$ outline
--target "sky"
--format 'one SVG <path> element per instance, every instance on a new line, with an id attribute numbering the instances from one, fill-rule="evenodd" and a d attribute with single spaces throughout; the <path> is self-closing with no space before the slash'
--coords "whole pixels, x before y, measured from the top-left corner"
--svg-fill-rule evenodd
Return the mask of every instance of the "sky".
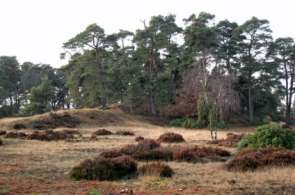
<path id="1" fill-rule="evenodd" d="M 160 15 L 175 14 L 177 18 L 177 23 L 182 25 L 182 19 L 188 17 L 193 13 L 197 14 L 203 11 L 216 15 L 215 21 L 226 19 L 237 22 L 241 24 L 253 16 L 263 19 L 268 19 L 275 38 L 289 36 L 295 38 L 295 28 L 294 23 L 295 13 L 294 9 L 295 5 L 295 0 L 249 0 L 245 1 L 239 0 L 0 0 L 0 55 L 16 56 L 20 63 L 27 61 L 35 63 L 40 63 L 49 64 L 57 68 L 67 63 L 59 59 L 59 55 L 62 51 L 62 44 L 86 28 L 89 24 L 96 23 L 105 29 L 106 33 L 112 33 L 116 32 L 120 29 L 124 29 L 132 31 L 143 27 L 142 20 L 148 21 L 151 16 L 156 15 Z"/>

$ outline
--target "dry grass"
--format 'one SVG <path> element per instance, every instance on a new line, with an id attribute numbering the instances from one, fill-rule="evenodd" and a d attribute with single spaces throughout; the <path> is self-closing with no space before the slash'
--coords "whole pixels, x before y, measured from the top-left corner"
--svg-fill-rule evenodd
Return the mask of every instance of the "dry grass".
<path id="1" fill-rule="evenodd" d="M 5 143 L 1 148 L 0 159 L 0 192 L 5 190 L 12 194 L 28 194 L 34 192 L 37 194 L 69 194 L 87 194 L 94 188 L 102 194 L 107 194 L 111 191 L 117 193 L 125 189 L 132 190 L 135 194 L 241 194 L 255 192 L 259 194 L 267 192 L 269 194 L 283 194 L 284 190 L 287 194 L 295 194 L 295 166 L 277 168 L 273 167 L 252 172 L 230 172 L 225 169 L 223 162 L 198 163 L 194 164 L 183 162 L 169 162 L 167 163 L 174 171 L 173 179 L 148 176 L 140 177 L 136 179 L 116 181 L 115 182 L 87 181 L 74 182 L 69 179 L 69 173 L 72 168 L 83 160 L 96 157 L 103 151 L 120 148 L 128 144 L 135 144 L 137 143 L 132 136 L 126 136 L 110 135 L 108 136 L 99 137 L 94 142 L 86 139 L 74 142 L 67 142 L 63 140 L 50 142 L 44 142 L 32 140 L 26 140 L 2 138 Z M 152 125 L 140 117 L 134 117 L 125 114 L 117 110 L 109 112 L 122 120 L 113 123 L 101 124 L 88 116 L 95 112 L 94 117 L 98 117 L 97 110 L 93 110 L 83 109 L 80 119 L 84 122 L 77 128 L 84 137 L 88 137 L 99 128 L 105 128 L 113 132 L 123 129 L 127 129 L 133 132 L 138 136 L 142 136 L 148 139 L 156 139 L 162 134 L 168 132 L 176 132 L 184 136 L 186 142 L 174 144 L 175 143 L 163 144 L 165 146 L 191 146 L 195 145 L 204 146 L 208 146 L 207 142 L 210 140 L 210 135 L 208 130 L 191 130 L 180 128 L 174 128 Z M 220 131 L 218 135 L 220 139 L 225 138 L 228 132 L 239 133 L 246 133 L 252 131 L 252 128 L 240 129 L 236 128 L 225 131 Z M 0 125 L 5 123 L 7 127 L 11 121 L 15 122 L 33 120 L 32 118 L 0 119 Z M 77 110 L 72 111 L 76 116 L 80 115 Z M 234 153 L 236 149 L 231 147 L 229 150 Z M 33 132 L 29 129 L 22 132 Z M 59 128 L 57 131 L 65 129 Z"/>

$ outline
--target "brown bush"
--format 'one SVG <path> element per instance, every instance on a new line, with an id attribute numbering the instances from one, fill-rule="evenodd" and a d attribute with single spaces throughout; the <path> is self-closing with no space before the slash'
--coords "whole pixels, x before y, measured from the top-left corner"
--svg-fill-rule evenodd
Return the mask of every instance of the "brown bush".
<path id="1" fill-rule="evenodd" d="M 123 153 L 122 153 L 118 150 L 108 150 L 110 151 L 105 151 L 100 154 L 101 157 L 108 158 L 114 158 L 124 155 Z"/>
<path id="2" fill-rule="evenodd" d="M 147 160 L 145 161 L 154 160 L 163 160 L 168 161 L 173 160 L 173 154 L 172 150 L 171 150 L 167 148 L 159 147 L 151 150 L 141 151 L 139 151 L 137 152 L 132 155 L 136 160 Z"/>
<path id="3" fill-rule="evenodd" d="M 136 143 L 137 142 L 144 140 L 144 137 L 140 136 L 137 136 L 135 139 Z"/>
<path id="4" fill-rule="evenodd" d="M 31 134 L 27 136 L 27 139 L 33 140 L 48 141 L 63 140 L 72 139 L 74 138 L 74 134 L 73 132 L 63 131 L 57 131 L 48 130 L 44 131 L 36 131 Z"/>
<path id="5" fill-rule="evenodd" d="M 3 142 L 0 138 L 0 145 L 3 145 Z"/>
<path id="6" fill-rule="evenodd" d="M 228 170 L 241 171 L 245 171 L 254 170 L 261 167 L 270 166 L 278 166 L 295 165 L 295 151 L 293 151 L 285 149 L 265 148 L 267 149 L 249 149 L 243 150 L 236 154 L 234 158 L 227 163 L 226 166 Z"/>
<path id="7" fill-rule="evenodd" d="M 92 160 L 89 159 L 82 162 L 77 166 L 72 169 L 70 173 L 71 178 L 75 179 L 76 180 L 84 179 L 91 180 L 111 180 L 122 179 L 120 178 L 131 176 L 135 174 L 137 170 L 137 163 L 131 158 L 127 156 L 122 156 L 117 158 L 109 159 L 99 157 Z"/>
<path id="8" fill-rule="evenodd" d="M 17 123 L 13 125 L 13 129 L 18 130 L 22 129 L 26 129 L 26 126 L 24 124 L 20 123 Z"/>
<path id="9" fill-rule="evenodd" d="M 6 131 L 0 130 L 0 136 L 5 135 L 6 135 Z"/>
<path id="10" fill-rule="evenodd" d="M 32 128 L 35 129 L 43 130 L 50 129 L 54 129 L 58 127 L 64 127 L 73 128 L 77 126 L 80 122 L 79 118 L 73 116 L 67 113 L 60 114 L 54 113 L 50 113 L 48 117 L 38 121 L 33 122 L 32 124 Z"/>
<path id="11" fill-rule="evenodd" d="M 165 133 L 161 135 L 158 139 L 158 141 L 163 142 L 173 143 L 174 142 L 185 142 L 185 141 L 182 135 L 176 133 L 170 132 L 166 133 Z"/>
<path id="12" fill-rule="evenodd" d="M 120 151 L 121 152 L 127 155 L 134 155 L 135 153 L 147 151 L 151 150 L 155 148 L 160 147 L 160 144 L 156 141 L 152 139 L 146 139 L 137 143 L 136 145 L 134 144 L 127 145 L 121 148 Z"/>
<path id="13" fill-rule="evenodd" d="M 153 176 L 166 177 L 173 177 L 171 176 L 175 173 L 174 172 L 168 165 L 162 163 L 156 162 L 158 163 L 152 163 L 146 164 L 138 168 L 138 175 L 142 176 L 145 175 Z"/>
<path id="14" fill-rule="evenodd" d="M 26 134 L 22 132 L 9 132 L 4 136 L 7 138 L 14 138 L 25 139 L 27 135 L 28 134 Z"/>
<path id="15" fill-rule="evenodd" d="M 225 139 L 215 140 L 209 141 L 208 144 L 215 144 L 219 146 L 228 147 L 237 147 L 238 144 L 245 135 L 243 134 L 238 134 L 228 133 L 226 138 Z"/>
<path id="16" fill-rule="evenodd" d="M 196 146 L 194 147 L 175 147 L 173 150 L 173 159 L 179 161 L 194 162 L 192 163 L 200 162 L 217 161 L 221 161 L 225 160 L 225 158 L 230 156 L 231 155 L 228 151 L 221 149 L 217 148 L 205 147 L 200 147 Z"/>
<path id="17" fill-rule="evenodd" d="M 134 132 L 127 130 L 120 130 L 116 132 L 116 135 L 127 136 L 134 136 L 135 135 Z"/>
<path id="18" fill-rule="evenodd" d="M 110 135 L 114 134 L 112 132 L 105 129 L 100 129 L 98 130 L 93 133 L 93 134 L 97 136 Z"/>

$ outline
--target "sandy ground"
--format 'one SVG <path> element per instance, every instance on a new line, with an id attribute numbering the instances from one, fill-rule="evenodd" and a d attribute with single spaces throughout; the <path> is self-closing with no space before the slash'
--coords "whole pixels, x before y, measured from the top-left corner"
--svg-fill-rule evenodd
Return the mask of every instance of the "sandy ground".
<path id="1" fill-rule="evenodd" d="M 71 168 L 83 160 L 97 156 L 101 152 L 109 149 L 118 148 L 127 144 L 135 143 L 134 136 L 124 136 L 111 135 L 99 137 L 96 141 L 83 140 L 71 142 L 67 141 L 54 141 L 50 142 L 2 138 L 4 145 L 0 147 L 0 195 L 5 194 L 88 194 L 191 194 L 295 194 L 295 167 L 275 168 L 270 168 L 253 172 L 230 172 L 224 169 L 224 162 L 215 162 L 203 164 L 199 163 L 194 164 L 190 163 L 168 162 L 175 172 L 173 178 L 166 179 L 148 176 L 125 180 L 108 182 L 90 181 L 72 181 L 68 175 Z M 205 145 L 210 138 L 209 130 L 191 130 L 179 128 L 172 128 L 154 125 L 144 122 L 130 119 L 125 125 L 112 125 L 105 126 L 106 129 L 114 131 L 124 129 L 133 130 L 137 136 L 142 136 L 146 138 L 158 138 L 161 133 L 168 132 L 176 132 L 182 134 L 186 141 L 183 145 Z M 102 127 L 97 125 L 82 125 L 77 129 L 87 138 L 94 131 Z M 236 128 L 223 131 L 219 131 L 218 135 L 221 139 L 229 132 L 252 132 L 253 128 Z M 231 148 L 225 148 L 233 153 L 235 153 L 235 149 Z"/>

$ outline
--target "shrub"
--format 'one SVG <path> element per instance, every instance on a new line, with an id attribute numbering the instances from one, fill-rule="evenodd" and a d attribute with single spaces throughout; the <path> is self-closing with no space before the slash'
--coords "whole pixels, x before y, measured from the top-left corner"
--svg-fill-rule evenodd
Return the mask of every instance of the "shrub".
<path id="1" fill-rule="evenodd" d="M 189 118 L 178 118 L 180 119 L 175 119 L 170 121 L 169 125 L 172 126 L 178 127 L 189 128 L 201 128 L 201 127 L 196 120 Z"/>
<path id="2" fill-rule="evenodd" d="M 173 160 L 173 154 L 172 150 L 171 150 L 167 148 L 159 147 L 160 148 L 156 148 L 151 150 L 141 151 L 139 151 L 134 154 L 133 153 L 133 158 L 135 158 L 137 160 L 147 160 L 145 161 L 154 160 L 163 160 L 168 161 Z"/>
<path id="3" fill-rule="evenodd" d="M 13 125 L 13 129 L 18 130 L 22 129 L 26 129 L 26 126 L 24 124 L 20 123 L 17 123 Z"/>
<path id="4" fill-rule="evenodd" d="M 110 135 L 114 134 L 112 132 L 105 129 L 100 129 L 98 130 L 93 133 L 93 134 L 97 136 Z"/>
<path id="5" fill-rule="evenodd" d="M 228 133 L 226 138 L 224 139 L 217 140 L 213 140 L 208 142 L 210 144 L 217 144 L 218 146 L 231 147 L 236 147 L 240 141 L 245 135 L 243 134 L 238 134 Z"/>
<path id="6" fill-rule="evenodd" d="M 205 147 L 200 147 L 196 146 L 194 147 L 179 147 L 174 149 L 173 152 L 173 159 L 179 161 L 183 161 L 195 163 L 198 162 L 217 161 L 223 161 L 225 157 L 229 157 L 231 155 L 228 151 L 221 149 L 217 148 Z"/>
<path id="7" fill-rule="evenodd" d="M 0 138 L 0 145 L 3 145 L 3 142 Z"/>
<path id="8" fill-rule="evenodd" d="M 163 142 L 170 142 L 168 143 L 177 142 L 183 142 L 185 141 L 182 135 L 176 133 L 170 132 L 166 133 L 165 133 L 161 135 L 158 139 L 158 141 Z"/>
<path id="9" fill-rule="evenodd" d="M 130 176 L 136 173 L 137 169 L 137 163 L 131 158 L 127 156 L 116 157 L 118 158 L 108 159 L 100 157 L 99 157 L 92 160 L 89 159 L 82 162 L 77 166 L 72 169 L 70 173 L 71 178 L 78 180 L 84 179 L 91 180 L 115 180 L 120 179 L 124 177 Z"/>
<path id="10" fill-rule="evenodd" d="M 277 147 L 281 147 L 289 149 L 295 149 L 295 132 L 290 131 L 292 130 L 282 128 L 279 124 L 273 123 L 272 124 L 266 125 L 265 125 L 258 127 L 255 133 L 251 135 L 249 135 L 242 139 L 240 143 L 239 144 L 239 149 L 246 148 L 258 148 Z"/>
<path id="11" fill-rule="evenodd" d="M 270 166 L 278 166 L 295 165 L 295 152 L 290 150 L 285 149 L 271 148 L 266 148 L 264 149 L 246 149 L 241 151 L 236 154 L 234 158 L 227 163 L 226 166 L 228 170 L 232 170 L 245 171 L 254 170 L 261 167 Z"/>
<path id="12" fill-rule="evenodd" d="M 65 131 L 57 131 L 48 130 L 44 131 L 41 132 L 37 131 L 36 131 L 31 134 L 27 136 L 27 139 L 34 140 L 46 141 L 63 140 L 73 139 L 75 133 L 71 131 L 63 130 Z"/>
<path id="13" fill-rule="evenodd" d="M 0 136 L 5 135 L 6 135 L 6 131 L 0 130 Z"/>
<path id="14" fill-rule="evenodd" d="M 144 140 L 144 137 L 140 136 L 137 136 L 135 139 L 136 143 L 137 142 Z"/>
<path id="15" fill-rule="evenodd" d="M 120 130 L 116 132 L 117 135 L 128 136 L 134 136 L 135 135 L 134 132 L 127 130 Z"/>
<path id="16" fill-rule="evenodd" d="M 145 139 L 139 142 L 135 145 L 128 145 L 120 149 L 120 153 L 121 152 L 127 155 L 134 155 L 135 153 L 145 151 L 152 150 L 152 149 L 160 147 L 160 144 L 156 141 L 152 139 Z"/>
<path id="17" fill-rule="evenodd" d="M 101 157 L 108 158 L 115 158 L 123 155 L 123 153 L 122 153 L 118 150 L 108 150 L 110 151 L 105 151 L 100 154 Z"/>
<path id="18" fill-rule="evenodd" d="M 26 138 L 27 134 L 26 134 L 22 132 L 9 132 L 4 136 L 7 138 L 18 138 L 22 139 Z"/>
<path id="19" fill-rule="evenodd" d="M 156 162 L 158 163 L 152 163 L 146 164 L 138 168 L 138 175 L 142 176 L 145 175 L 153 176 L 166 177 L 173 177 L 171 176 L 175 173 L 174 172 L 168 165 L 162 163 Z"/>

